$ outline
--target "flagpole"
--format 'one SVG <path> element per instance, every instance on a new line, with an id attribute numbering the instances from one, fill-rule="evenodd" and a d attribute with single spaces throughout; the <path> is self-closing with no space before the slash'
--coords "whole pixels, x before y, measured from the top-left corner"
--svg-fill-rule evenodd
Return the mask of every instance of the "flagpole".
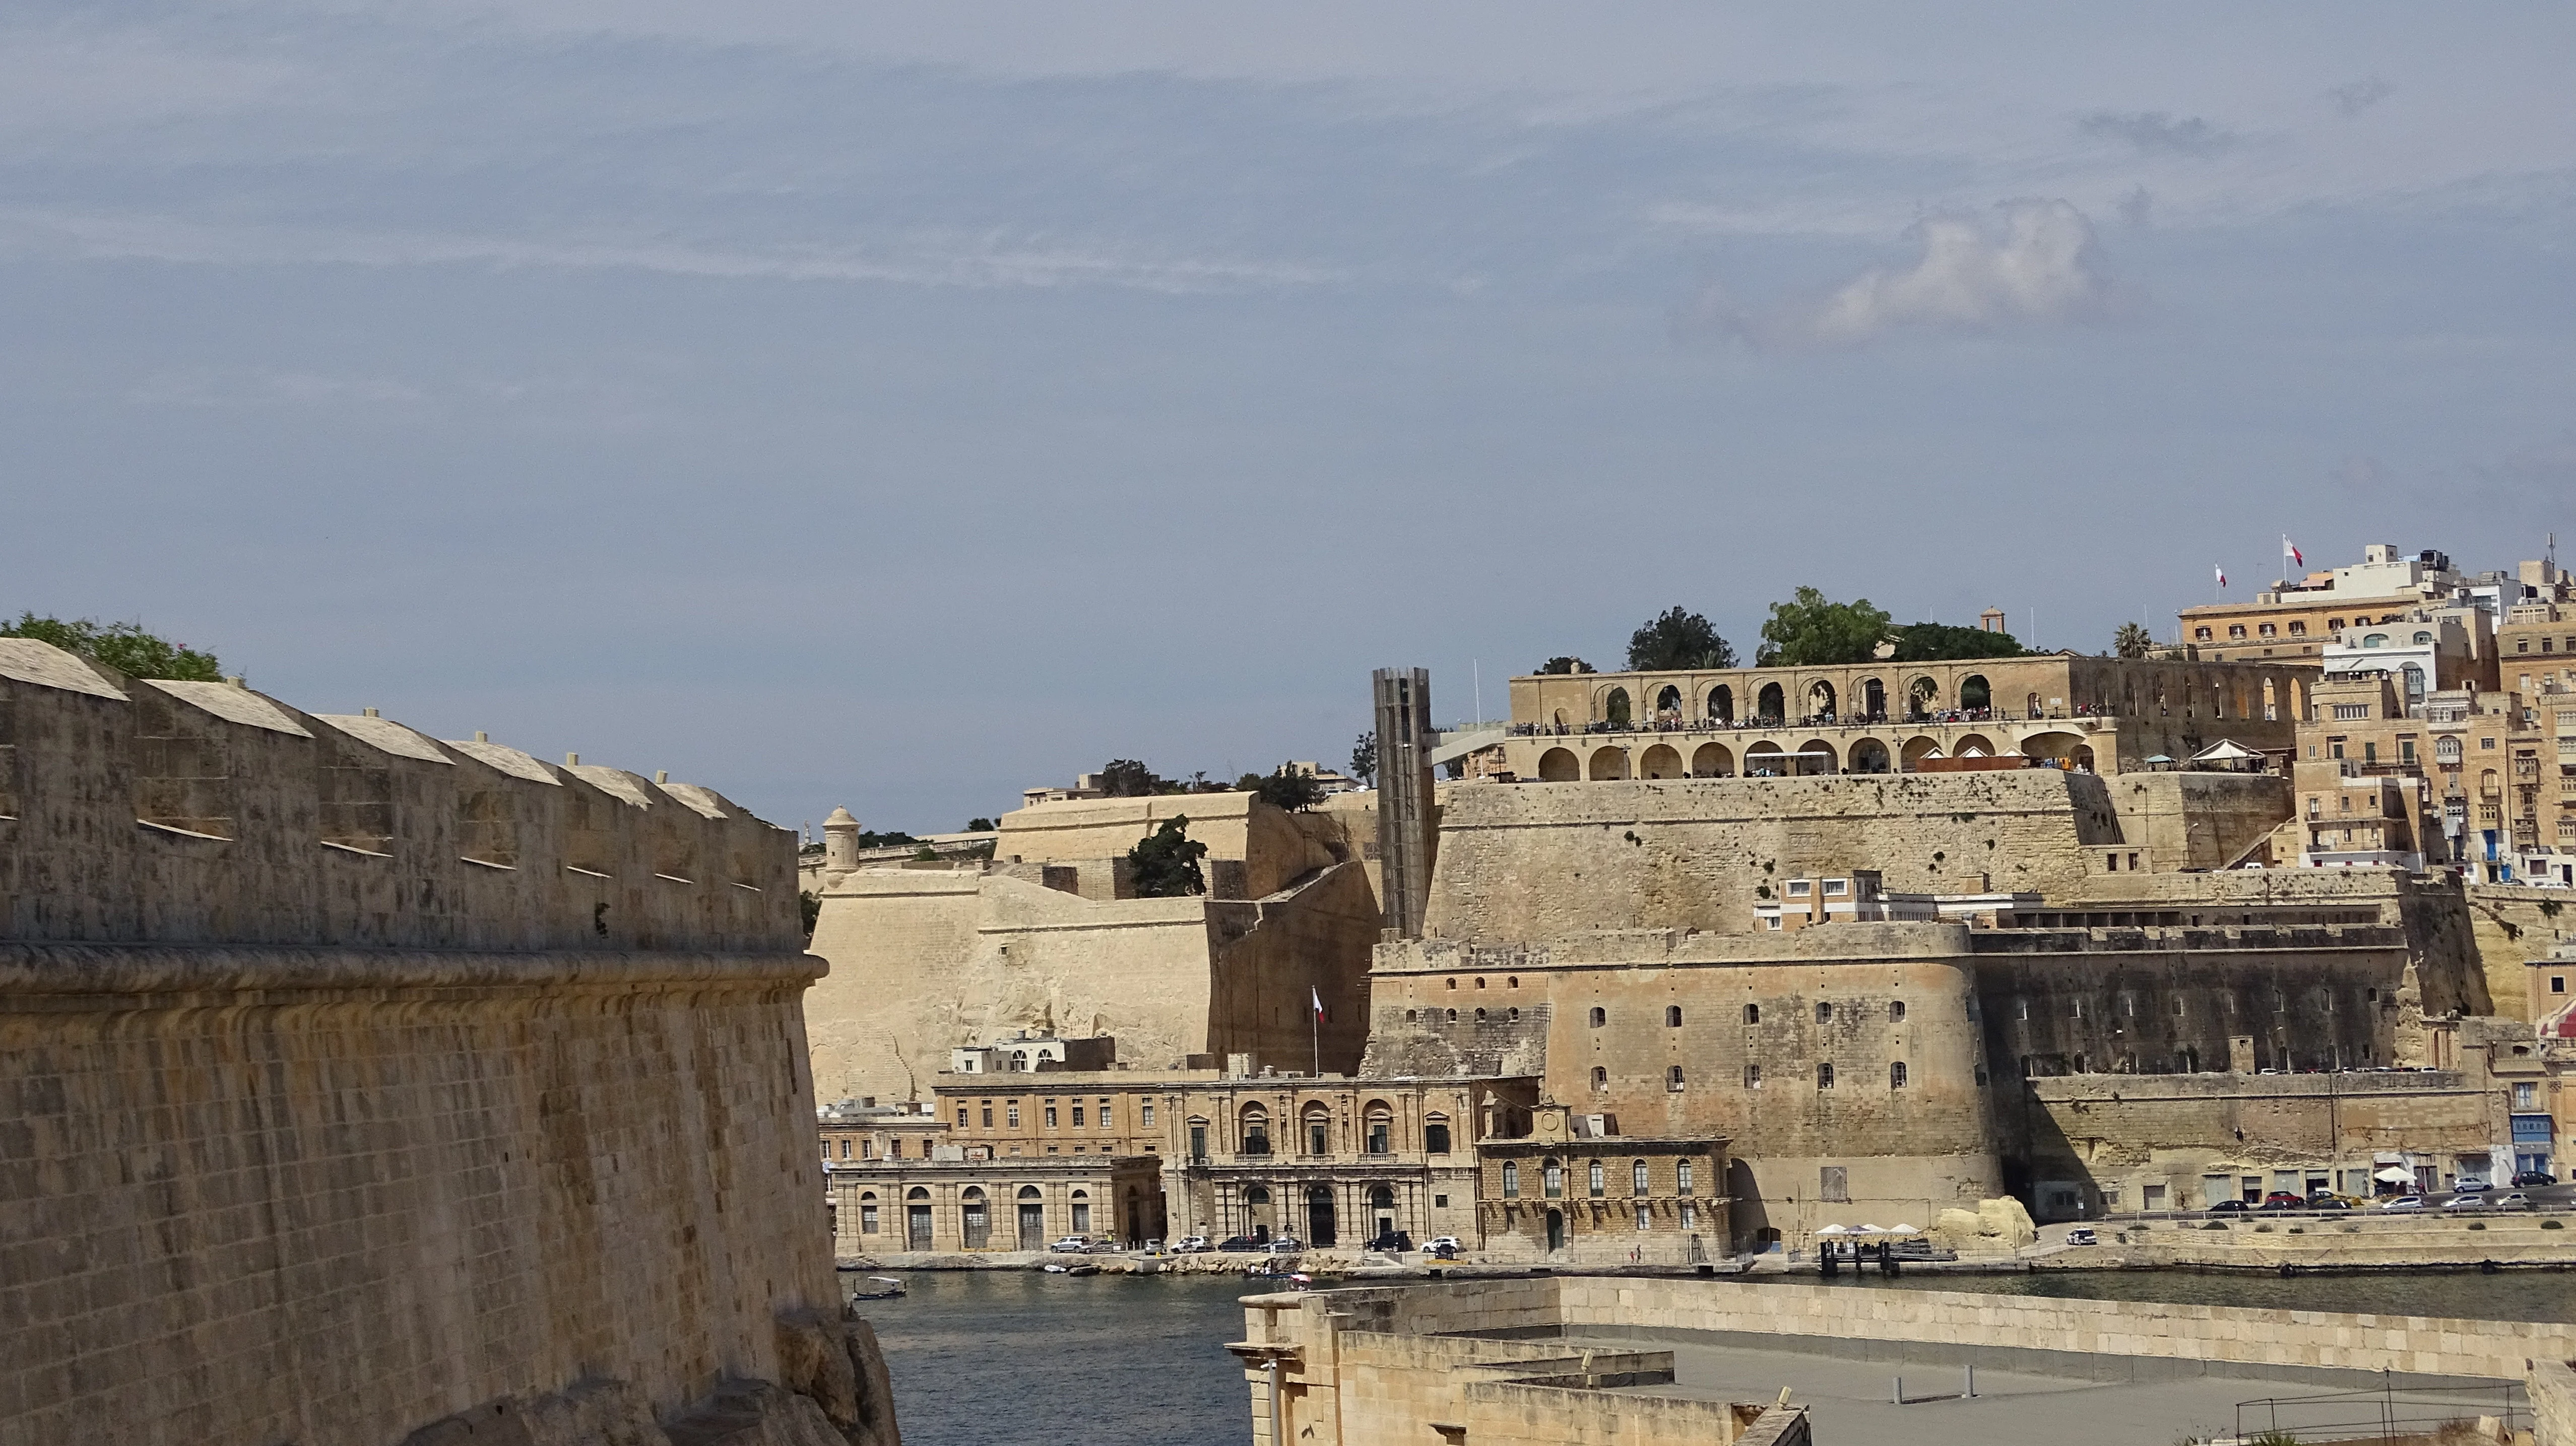
<path id="1" fill-rule="evenodd" d="M 1320 1080 L 1320 1026 L 1321 1010 L 1319 1004 L 1310 1010 L 1310 1033 L 1313 1051 L 1313 1077 Z"/>

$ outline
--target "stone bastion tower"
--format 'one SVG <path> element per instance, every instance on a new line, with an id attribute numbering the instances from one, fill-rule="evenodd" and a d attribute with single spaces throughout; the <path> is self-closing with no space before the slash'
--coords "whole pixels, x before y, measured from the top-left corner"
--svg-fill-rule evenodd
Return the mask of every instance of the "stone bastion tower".
<path id="1" fill-rule="evenodd" d="M 757 1438 L 800 1446 L 896 1442 L 886 1378 L 865 1325 L 845 1321 L 830 1258 L 799 999 L 824 966 L 802 952 L 793 838 L 708 789 L 567 759 L 560 768 L 485 739 L 439 742 L 376 714 L 308 715 L 235 683 L 142 682 L 31 640 L 0 639 L 0 1300 L 0 1442 L 622 1444 Z"/>

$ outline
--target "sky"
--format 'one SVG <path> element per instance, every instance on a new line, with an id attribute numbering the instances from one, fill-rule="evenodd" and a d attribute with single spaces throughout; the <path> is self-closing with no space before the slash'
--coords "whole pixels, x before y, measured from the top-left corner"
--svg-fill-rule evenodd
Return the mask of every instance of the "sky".
<path id="1" fill-rule="evenodd" d="M 2124 620 L 2171 632 L 2174 609 L 2278 578 L 2283 533 L 2321 567 L 2382 541 L 2503 568 L 2576 530 L 2576 10 L 2554 5 L 1926 5 L 997 3 L 208 0 L 110 7 L 27 0 L 0 10 L 0 610 L 144 621 L 310 712 L 379 708 L 417 728 L 698 781 L 791 828 L 848 805 L 870 828 L 945 831 L 1121 756 L 1175 777 L 1347 760 L 1375 666 L 1429 666 L 1442 721 L 1503 714 L 1506 678 L 1563 652 L 1615 667 L 1634 626 L 1674 603 L 1705 614 L 1748 655 L 1768 604 L 1801 585 L 1947 623 L 2001 606 L 2025 642 L 2099 652 Z"/>

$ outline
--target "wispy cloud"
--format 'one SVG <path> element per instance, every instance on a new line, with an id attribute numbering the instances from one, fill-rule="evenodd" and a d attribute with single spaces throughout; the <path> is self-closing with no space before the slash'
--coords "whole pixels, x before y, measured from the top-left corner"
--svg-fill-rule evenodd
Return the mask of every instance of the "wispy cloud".
<path id="1" fill-rule="evenodd" d="M 2375 106 L 2395 90 L 2393 83 L 2380 76 L 2373 76 L 2331 88 L 2327 93 L 2328 98 L 2342 114 L 2348 117 L 2357 115 Z"/>
<path id="2" fill-rule="evenodd" d="M 2141 151 L 2197 156 L 2212 155 L 2236 145 L 2239 138 L 2197 116 L 2182 118 L 2163 112 L 2118 113 L 2105 111 L 2082 117 L 2078 128 L 2087 135 L 2124 142 Z"/>
<path id="3" fill-rule="evenodd" d="M 1685 329 L 1732 334 L 1764 348 L 1853 347 L 1902 331 L 1996 331 L 2104 318 L 2114 313 L 2123 291 L 2103 270 L 2091 222 L 2063 199 L 2007 202 L 1992 219 L 1953 214 L 1927 218 L 1912 229 L 1923 250 L 1913 265 L 1900 269 L 1872 268 L 1817 300 L 1758 313 L 1740 309 L 1719 289 L 1704 290 L 1681 319 Z"/>
<path id="4" fill-rule="evenodd" d="M 1002 235 L 916 232 L 875 249 L 813 245 L 761 249 L 620 238 L 531 240 L 474 234 L 215 225 L 157 216 L 117 216 L 49 211 L 0 212 L 0 255 L 57 254 L 217 265 L 470 266 L 640 271 L 688 277 L 824 282 L 870 282 L 964 288 L 1108 286 L 1174 295 L 1324 285 L 1351 279 L 1341 270 L 1291 262 L 1161 255 L 1092 244 L 1021 241 Z"/>

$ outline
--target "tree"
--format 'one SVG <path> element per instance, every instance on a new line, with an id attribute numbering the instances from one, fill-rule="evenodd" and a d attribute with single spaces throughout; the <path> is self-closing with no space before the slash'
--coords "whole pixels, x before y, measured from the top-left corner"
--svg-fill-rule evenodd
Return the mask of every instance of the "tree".
<path id="1" fill-rule="evenodd" d="M 1597 670 L 1579 657 L 1569 656 L 1559 656 L 1548 659 L 1537 671 L 1542 675 L 1590 674 Z"/>
<path id="2" fill-rule="evenodd" d="M 1738 660 L 1733 648 L 1704 617 L 1675 605 L 1637 629 L 1630 638 L 1626 667 L 1631 671 L 1667 671 L 1733 668 Z"/>
<path id="3" fill-rule="evenodd" d="M 977 817 L 968 820 L 963 831 L 971 833 L 997 831 L 998 825 L 996 820 L 984 817 Z"/>
<path id="4" fill-rule="evenodd" d="M 1791 601 L 1774 603 L 1760 633 L 1762 641 L 1755 658 L 1759 666 L 1809 666 L 1870 662 L 1878 644 L 1888 638 L 1891 616 L 1862 598 L 1846 604 L 1832 602 L 1814 587 L 1799 587 Z"/>
<path id="5" fill-rule="evenodd" d="M 1187 839 L 1185 832 L 1188 822 L 1186 816 L 1176 816 L 1162 824 L 1154 834 L 1138 842 L 1128 853 L 1132 883 L 1138 897 L 1174 897 L 1206 893 L 1205 880 L 1199 861 L 1207 852 L 1207 845 Z"/>
<path id="6" fill-rule="evenodd" d="M 2136 621 L 2122 624 L 2115 633 L 2114 652 L 2118 658 L 2137 660 L 2149 658 L 2156 647 L 2149 629 Z"/>
<path id="7" fill-rule="evenodd" d="M 1378 742 L 1375 730 L 1371 729 L 1357 736 L 1351 758 L 1351 775 L 1365 785 L 1375 787 L 1378 762 Z"/>
<path id="8" fill-rule="evenodd" d="M 1908 625 L 1900 631 L 1892 660 L 1908 662 L 2018 656 L 2026 651 L 2011 634 L 1972 627 L 1927 622 Z"/>
<path id="9" fill-rule="evenodd" d="M 92 618 L 67 622 L 51 617 L 39 618 L 29 610 L 14 624 L 0 625 L 0 636 L 30 638 L 103 663 L 132 678 L 195 681 L 221 681 L 220 665 L 214 654 L 195 651 L 183 643 L 167 641 L 132 623 L 99 623 Z"/>
<path id="10" fill-rule="evenodd" d="M 819 898 L 811 891 L 799 891 L 800 908 L 805 939 L 810 944 L 818 921 L 821 904 Z"/>
<path id="11" fill-rule="evenodd" d="M 1100 770 L 1103 793 L 1110 797 L 1141 797 L 1152 796 L 1164 790 L 1165 782 L 1139 761 L 1130 759 L 1113 759 Z"/>
<path id="12" fill-rule="evenodd" d="M 1322 802 L 1325 796 L 1322 785 L 1311 775 L 1294 771 L 1284 764 L 1279 770 L 1261 780 L 1254 791 L 1262 800 L 1282 810 L 1295 811 Z"/>

